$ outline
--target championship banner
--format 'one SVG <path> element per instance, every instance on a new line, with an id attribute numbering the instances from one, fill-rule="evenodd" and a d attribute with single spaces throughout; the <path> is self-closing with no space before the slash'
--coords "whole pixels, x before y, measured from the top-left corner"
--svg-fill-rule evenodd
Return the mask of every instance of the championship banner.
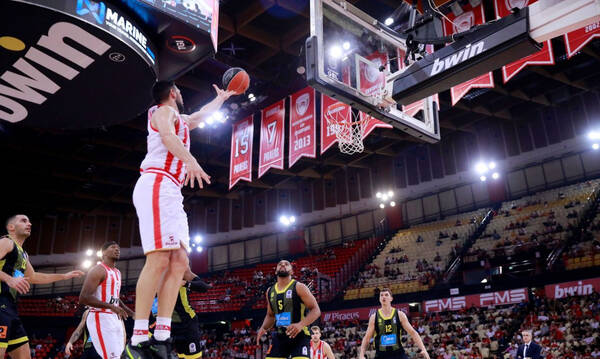
<path id="1" fill-rule="evenodd" d="M 251 115 L 243 120 L 233 124 L 232 129 L 231 149 L 230 158 L 230 174 L 229 189 L 230 189 L 241 180 L 252 182 L 252 153 L 253 131 L 253 116 Z"/>
<path id="2" fill-rule="evenodd" d="M 368 320 L 376 311 L 379 307 L 365 307 L 361 308 L 358 308 L 342 310 L 325 312 L 321 314 L 321 320 L 324 322 L 331 322 L 351 320 Z M 393 304 L 392 306 L 408 315 L 409 313 L 409 305 L 405 303 L 400 304 Z"/>
<path id="3" fill-rule="evenodd" d="M 261 128 L 260 137 L 259 160 L 258 176 L 259 178 L 271 168 L 284 169 L 284 143 L 285 139 L 284 132 L 285 104 L 284 98 L 261 111 Z"/>
<path id="4" fill-rule="evenodd" d="M 517 289 L 494 292 L 453 297 L 440 299 L 436 299 L 423 302 L 422 309 L 425 313 L 447 311 L 456 311 L 464 308 L 497 306 L 498 305 L 516 304 L 528 301 L 528 291 L 526 287 Z"/>
<path id="5" fill-rule="evenodd" d="M 551 41 L 549 40 L 542 44 L 543 48 L 539 52 L 532 54 L 510 64 L 503 66 L 502 69 L 503 79 L 504 83 L 508 82 L 511 78 L 518 74 L 522 69 L 529 65 L 554 65 L 555 63 L 552 48 Z M 496 18 L 499 19 L 509 15 L 512 13 L 511 9 L 516 8 L 521 9 L 538 1 L 536 0 L 494 0 Z"/>
<path id="6" fill-rule="evenodd" d="M 312 87 L 308 87 L 295 93 L 290 96 L 290 115 L 289 138 L 289 149 L 288 168 L 293 166 L 299 158 L 304 157 L 316 158 L 316 126 L 315 119 L 316 115 L 315 96 L 315 91 Z"/>
<path id="7" fill-rule="evenodd" d="M 582 280 L 548 285 L 545 286 L 545 291 L 546 297 L 554 299 L 558 299 L 567 297 L 572 296 L 578 296 L 589 295 L 595 292 L 600 291 L 600 277 L 596 278 Z"/>
<path id="8" fill-rule="evenodd" d="M 327 121 L 325 115 L 326 111 L 329 113 L 338 112 L 342 112 L 342 115 L 349 120 L 351 120 L 351 107 L 324 94 L 321 94 L 321 129 L 320 133 L 321 153 L 322 154 L 338 141 L 332 126 Z"/>
<path id="9" fill-rule="evenodd" d="M 483 1 L 478 6 L 474 7 L 467 3 L 463 8 L 463 13 L 456 17 L 452 11 L 446 15 L 452 23 L 445 19 L 443 21 L 444 34 L 447 36 L 469 30 L 473 26 L 485 23 L 485 18 L 483 5 Z M 451 101 L 453 106 L 473 88 L 493 88 L 494 86 L 492 71 L 482 75 L 451 88 Z M 445 60 L 452 66 L 452 63 L 458 62 L 462 52 Z"/>
<path id="10" fill-rule="evenodd" d="M 595 38 L 600 37 L 600 22 L 597 22 L 584 27 L 570 32 L 564 35 L 566 50 L 568 58 L 572 57 L 574 55 L 580 51 L 585 45 Z"/>

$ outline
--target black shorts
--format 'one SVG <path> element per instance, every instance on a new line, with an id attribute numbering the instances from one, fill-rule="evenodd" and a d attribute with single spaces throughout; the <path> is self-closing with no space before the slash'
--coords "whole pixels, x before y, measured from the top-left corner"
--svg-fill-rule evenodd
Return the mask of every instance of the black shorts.
<path id="1" fill-rule="evenodd" d="M 80 359 L 102 359 L 102 358 L 96 351 L 93 345 L 89 345 L 86 349 L 85 347 L 84 350 Z"/>
<path id="2" fill-rule="evenodd" d="M 0 348 L 5 348 L 7 353 L 11 352 L 29 341 L 26 332 L 20 319 L 18 316 L 17 306 L 13 299 L 9 298 L 4 295 L 0 295 Z"/>
<path id="3" fill-rule="evenodd" d="M 272 333 L 272 343 L 266 355 L 266 359 L 285 359 L 289 358 L 294 359 L 310 359 L 310 336 L 302 332 L 292 339 L 290 339 L 286 334 Z"/>
<path id="4" fill-rule="evenodd" d="M 198 316 L 196 316 L 192 319 L 179 323 L 171 323 L 172 331 L 171 335 L 174 342 L 174 346 L 179 358 L 188 359 L 196 359 L 202 357 L 202 352 L 200 346 L 200 336 L 201 336 L 199 328 Z"/>
<path id="5" fill-rule="evenodd" d="M 382 352 L 376 351 L 375 358 L 376 359 L 409 359 L 409 358 L 406 353 L 402 350 L 396 350 L 398 351 L 394 351 Z"/>

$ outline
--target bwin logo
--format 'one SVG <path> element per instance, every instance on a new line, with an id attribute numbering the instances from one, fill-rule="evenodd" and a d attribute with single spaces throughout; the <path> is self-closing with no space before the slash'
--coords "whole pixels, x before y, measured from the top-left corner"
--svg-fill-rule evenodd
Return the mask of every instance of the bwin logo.
<path id="1" fill-rule="evenodd" d="M 77 6 L 76 11 L 78 15 L 82 16 L 91 13 L 94 18 L 98 24 L 103 24 L 105 19 L 106 11 L 106 5 L 102 2 L 97 2 L 89 0 L 77 0 Z"/>
<path id="2" fill-rule="evenodd" d="M 463 49 L 441 60 L 438 58 L 436 58 L 433 64 L 430 76 L 434 76 L 445 70 L 447 70 L 483 52 L 485 43 L 481 41 L 473 45 L 469 44 Z"/>

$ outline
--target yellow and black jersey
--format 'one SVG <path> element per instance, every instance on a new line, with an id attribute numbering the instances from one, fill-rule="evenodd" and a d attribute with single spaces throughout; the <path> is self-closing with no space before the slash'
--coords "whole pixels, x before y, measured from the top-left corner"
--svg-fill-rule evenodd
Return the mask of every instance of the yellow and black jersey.
<path id="1" fill-rule="evenodd" d="M 4 256 L 4 258 L 0 259 L 0 270 L 12 277 L 23 277 L 27 268 L 28 254 L 13 240 L 9 236 L 5 236 L 0 239 L 9 238 L 13 243 L 13 249 Z M 17 291 L 14 289 L 9 287 L 8 284 L 2 281 L 0 284 L 0 296 L 10 297 L 15 303 L 17 299 Z"/>
<path id="2" fill-rule="evenodd" d="M 274 284 L 268 291 L 269 304 L 275 316 L 275 327 L 279 333 L 285 333 L 286 327 L 294 323 L 297 323 L 304 319 L 306 312 L 305 306 L 298 294 L 296 289 L 297 281 L 292 279 L 286 287 L 280 290 L 277 287 L 277 283 Z M 303 327 L 303 334 L 310 335 L 307 327 Z"/>

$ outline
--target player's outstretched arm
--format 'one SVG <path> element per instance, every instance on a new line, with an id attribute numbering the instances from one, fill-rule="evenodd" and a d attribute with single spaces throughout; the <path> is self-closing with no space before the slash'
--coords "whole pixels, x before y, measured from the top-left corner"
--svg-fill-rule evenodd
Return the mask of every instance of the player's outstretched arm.
<path id="1" fill-rule="evenodd" d="M 200 166 L 196 160 L 177 135 L 175 131 L 175 113 L 167 106 L 162 106 L 155 111 L 151 120 L 152 124 L 159 132 L 162 141 L 167 150 L 180 160 L 186 164 L 187 170 L 187 175 L 185 181 L 185 185 L 191 182 L 191 188 L 194 188 L 194 183 L 197 179 L 200 188 L 203 188 L 203 180 L 210 185 L 210 178 Z"/>
<path id="2" fill-rule="evenodd" d="M 367 330 L 363 339 L 360 347 L 358 359 L 364 359 L 365 357 L 365 352 L 371 338 L 372 338 L 375 331 L 375 314 L 374 314 L 370 316 Z"/>
<path id="3" fill-rule="evenodd" d="M 267 312 L 263 322 L 257 333 L 257 342 L 258 346 L 260 343 L 260 339 L 262 335 L 266 334 L 269 329 L 272 328 L 275 322 L 275 316 L 270 305 L 268 295 L 268 290 L 267 290 L 265 295 L 267 302 Z"/>
<path id="4" fill-rule="evenodd" d="M 74 330 L 65 347 L 65 353 L 71 357 L 73 345 L 79 338 L 82 334 L 84 330 L 86 323 L 87 318 L 89 311 L 89 309 L 88 309 L 83 313 L 82 318 L 76 329 Z"/>
<path id="5" fill-rule="evenodd" d="M 29 261 L 27 261 L 27 266 L 25 274 L 25 278 L 29 283 L 34 284 L 47 284 L 63 280 L 66 280 L 83 276 L 84 272 L 80 270 L 76 270 L 65 273 L 44 273 L 36 272 Z"/>
<path id="6" fill-rule="evenodd" d="M 426 359 L 430 359 L 429 355 L 426 349 L 418 332 L 413 328 L 404 312 L 398 310 L 398 314 L 402 325 L 405 331 L 411 336 L 413 340 L 417 345 L 420 350 L 420 355 Z"/>
<path id="7" fill-rule="evenodd" d="M 191 130 L 197 128 L 200 123 L 203 122 L 215 112 L 220 109 L 224 102 L 231 96 L 236 93 L 233 91 L 229 91 L 220 89 L 217 85 L 213 84 L 213 88 L 215 89 L 216 93 L 216 97 L 212 101 L 205 105 L 199 110 L 195 112 L 190 115 L 184 117 L 189 126 Z"/>

